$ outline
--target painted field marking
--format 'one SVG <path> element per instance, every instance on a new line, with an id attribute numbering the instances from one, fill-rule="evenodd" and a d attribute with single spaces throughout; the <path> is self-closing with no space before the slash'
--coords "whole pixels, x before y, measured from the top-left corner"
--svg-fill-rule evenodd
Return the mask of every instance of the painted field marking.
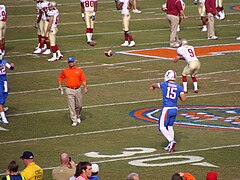
<path id="1" fill-rule="evenodd" d="M 196 55 L 199 57 L 205 57 L 212 56 L 223 55 L 226 53 L 240 52 L 240 43 L 234 43 L 230 44 L 220 44 L 216 45 L 200 46 L 196 46 L 195 49 Z M 167 60 L 174 58 L 177 54 L 177 52 L 175 48 L 161 47 L 163 48 L 144 49 L 140 50 L 124 51 L 120 51 L 115 53 L 121 54 L 132 55 L 145 57 L 152 58 L 159 58 Z"/>

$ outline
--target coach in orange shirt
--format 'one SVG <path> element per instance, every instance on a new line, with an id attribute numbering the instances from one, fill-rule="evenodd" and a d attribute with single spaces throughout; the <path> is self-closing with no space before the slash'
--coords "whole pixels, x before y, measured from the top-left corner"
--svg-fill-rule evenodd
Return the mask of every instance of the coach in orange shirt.
<path id="1" fill-rule="evenodd" d="M 65 81 L 66 91 L 65 91 L 68 98 L 68 106 L 70 110 L 70 116 L 73 123 L 72 124 L 73 127 L 77 126 L 81 121 L 80 116 L 82 108 L 82 100 L 83 96 L 81 90 L 81 85 L 85 86 L 84 87 L 84 93 L 86 94 L 88 91 L 86 80 L 86 78 L 82 69 L 76 66 L 75 63 L 74 57 L 69 57 L 68 60 L 68 68 L 64 69 L 58 78 L 59 87 L 57 88 L 62 91 L 62 82 L 65 78 Z"/>

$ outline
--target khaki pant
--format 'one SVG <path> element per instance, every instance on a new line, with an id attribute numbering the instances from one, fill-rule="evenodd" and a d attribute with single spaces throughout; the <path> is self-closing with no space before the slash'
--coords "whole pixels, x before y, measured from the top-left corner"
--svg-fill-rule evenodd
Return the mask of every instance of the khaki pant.
<path id="1" fill-rule="evenodd" d="M 50 44 L 51 46 L 55 46 L 56 44 L 56 35 L 58 31 L 58 29 L 59 28 L 55 27 L 51 29 L 49 35 Z"/>
<path id="2" fill-rule="evenodd" d="M 199 3 L 198 10 L 200 16 L 202 17 L 206 16 L 206 11 L 205 4 L 203 3 Z"/>
<path id="3" fill-rule="evenodd" d="M 179 40 L 177 34 L 177 28 L 179 24 L 179 16 L 171 15 L 172 14 L 167 14 L 166 18 L 167 18 L 170 28 L 171 33 L 170 34 L 170 46 L 171 46 L 178 42 Z"/>
<path id="4" fill-rule="evenodd" d="M 5 38 L 6 30 L 6 22 L 0 21 L 0 40 L 4 39 Z"/>
<path id="5" fill-rule="evenodd" d="M 193 76 L 191 75 L 195 76 L 198 72 L 200 68 L 201 65 L 199 61 L 198 60 L 194 60 L 194 61 L 189 62 L 185 68 L 184 69 L 182 73 L 184 75 L 189 75 Z"/>
<path id="6" fill-rule="evenodd" d="M 123 14 L 122 17 L 122 21 L 123 31 L 129 31 L 129 28 L 130 16 L 131 18 L 130 14 L 126 15 Z"/>
<path id="7" fill-rule="evenodd" d="M 66 93 L 68 100 L 68 106 L 70 111 L 70 115 L 72 122 L 76 122 L 77 124 L 77 119 L 81 117 L 80 116 L 82 108 L 82 102 L 83 96 L 81 92 L 81 88 L 76 89 L 66 88 Z"/>
<path id="8" fill-rule="evenodd" d="M 208 18 L 208 37 L 213 36 L 215 36 L 214 23 L 214 16 L 210 13 L 207 14 Z"/>
<path id="9" fill-rule="evenodd" d="M 89 28 L 93 29 L 94 27 L 94 21 L 92 21 L 91 17 L 93 12 L 90 12 L 86 11 L 85 13 L 85 17 L 86 27 Z"/>

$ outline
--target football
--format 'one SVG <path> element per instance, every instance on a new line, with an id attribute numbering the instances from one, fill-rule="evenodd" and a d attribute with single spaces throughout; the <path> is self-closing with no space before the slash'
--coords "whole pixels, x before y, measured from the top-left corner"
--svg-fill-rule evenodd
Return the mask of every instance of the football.
<path id="1" fill-rule="evenodd" d="M 90 41 L 89 44 L 91 46 L 95 46 L 97 44 L 96 41 Z"/>
<path id="2" fill-rule="evenodd" d="M 162 10 L 165 11 L 167 10 L 166 3 L 162 4 Z"/>
<path id="3" fill-rule="evenodd" d="M 108 50 L 104 52 L 107 57 L 111 57 L 113 54 L 112 55 L 112 50 Z"/>

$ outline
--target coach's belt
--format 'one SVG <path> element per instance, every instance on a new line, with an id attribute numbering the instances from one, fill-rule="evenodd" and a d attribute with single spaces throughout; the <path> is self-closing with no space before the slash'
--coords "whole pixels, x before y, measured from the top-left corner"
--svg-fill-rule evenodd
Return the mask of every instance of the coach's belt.
<path id="1" fill-rule="evenodd" d="M 79 87 L 68 87 L 67 85 L 67 88 L 74 89 L 76 89 L 74 90 L 81 88 Z"/>

